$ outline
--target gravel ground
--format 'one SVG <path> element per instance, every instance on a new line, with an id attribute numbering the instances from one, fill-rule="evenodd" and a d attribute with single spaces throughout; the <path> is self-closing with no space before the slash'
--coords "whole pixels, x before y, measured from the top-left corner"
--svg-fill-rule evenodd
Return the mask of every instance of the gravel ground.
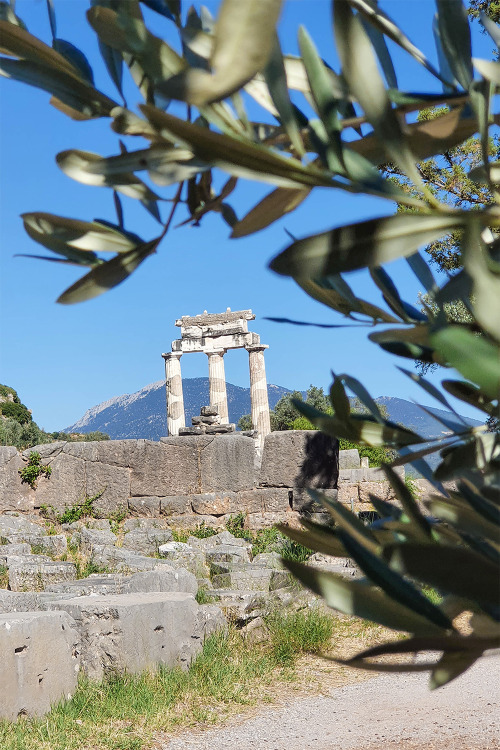
<path id="1" fill-rule="evenodd" d="M 243 721 L 234 720 L 226 726 L 199 731 L 191 730 L 171 740 L 160 742 L 155 746 L 162 750 L 247 750 L 253 748 L 268 750 L 400 750 L 500 750 L 500 659 L 494 657 L 480 660 L 465 675 L 433 693 L 427 689 L 428 673 L 419 673 L 407 675 L 381 675 L 367 681 L 333 690 L 328 696 L 295 699 L 278 709 L 263 708 L 257 715 Z"/>

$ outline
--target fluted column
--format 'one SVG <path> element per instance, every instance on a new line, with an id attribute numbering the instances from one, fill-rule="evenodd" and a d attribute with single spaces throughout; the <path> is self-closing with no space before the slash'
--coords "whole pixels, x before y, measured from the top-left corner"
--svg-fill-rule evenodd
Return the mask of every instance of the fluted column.
<path id="1" fill-rule="evenodd" d="M 217 407 L 222 423 L 226 425 L 229 421 L 225 373 L 223 357 L 226 350 L 217 350 L 219 351 L 207 352 L 209 368 L 209 383 L 210 405 Z"/>
<path id="2" fill-rule="evenodd" d="M 270 417 L 264 356 L 264 350 L 269 348 L 266 344 L 246 347 L 249 354 L 250 382 L 251 404 L 251 415 L 253 428 L 257 430 L 259 434 L 258 442 L 262 447 L 265 436 L 271 432 Z"/>
<path id="3" fill-rule="evenodd" d="M 165 361 L 166 386 L 167 408 L 167 423 L 169 436 L 175 436 L 179 434 L 179 429 L 185 426 L 185 418 L 180 358 L 183 354 L 176 352 L 173 352 L 162 355 Z"/>

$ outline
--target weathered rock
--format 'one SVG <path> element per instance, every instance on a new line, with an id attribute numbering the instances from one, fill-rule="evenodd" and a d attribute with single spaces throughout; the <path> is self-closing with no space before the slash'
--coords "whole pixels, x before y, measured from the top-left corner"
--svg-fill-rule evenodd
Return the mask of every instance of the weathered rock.
<path id="1" fill-rule="evenodd" d="M 161 515 L 172 516 L 180 515 L 191 512 L 191 496 L 176 495 L 174 496 L 164 497 L 160 498 L 160 511 Z"/>
<path id="2" fill-rule="evenodd" d="M 42 477 L 38 479 L 35 495 L 36 508 L 43 505 L 52 506 L 57 512 L 61 512 L 66 508 L 82 503 L 86 496 L 86 477 L 85 462 L 78 458 L 61 452 L 48 457 L 44 462 L 50 464 L 52 471 L 50 477 Z"/>
<path id="3" fill-rule="evenodd" d="M 0 613 L 33 611 L 39 609 L 39 594 L 33 591 L 23 592 L 16 592 L 0 589 Z"/>
<path id="4" fill-rule="evenodd" d="M 130 513 L 142 516 L 160 516 L 160 497 L 130 497 L 128 500 L 128 509 Z"/>
<path id="5" fill-rule="evenodd" d="M 6 565 L 8 557 L 13 555 L 18 556 L 22 556 L 31 554 L 31 546 L 26 543 L 8 543 L 10 544 L 0 545 L 0 565 Z"/>
<path id="6" fill-rule="evenodd" d="M 261 617 L 257 617 L 241 628 L 241 634 L 248 645 L 256 645 L 268 641 L 269 637 L 269 630 L 266 625 L 264 619 Z"/>
<path id="7" fill-rule="evenodd" d="M 195 513 L 205 515 L 218 516 L 233 512 L 236 506 L 234 500 L 235 493 L 229 491 L 222 493 L 207 493 L 192 495 L 191 500 L 192 509 Z"/>
<path id="8" fill-rule="evenodd" d="M 166 543 L 172 539 L 172 532 L 170 528 L 162 529 L 148 528 L 150 529 L 135 529 L 125 534 L 123 541 L 123 548 L 134 550 L 142 554 L 149 555 L 157 554 L 159 546 Z"/>
<path id="9" fill-rule="evenodd" d="M 14 722 L 19 716 L 40 716 L 48 712 L 53 704 L 63 699 L 70 699 L 76 689 L 79 666 L 79 636 L 72 618 L 65 612 L 28 612 L 5 614 L 0 615 L 0 683 L 2 691 L 2 699 L 0 703 L 0 717 Z"/>
<path id="10" fill-rule="evenodd" d="M 197 612 L 196 626 L 195 627 L 194 636 L 200 639 L 201 643 L 208 637 L 218 631 L 223 630 L 227 630 L 227 620 L 219 606 L 212 604 L 200 605 Z"/>
<path id="11" fill-rule="evenodd" d="M 287 512 L 290 508 L 292 497 L 292 491 L 287 488 L 275 487 L 267 487 L 263 488 L 257 488 L 250 490 L 242 491 L 236 494 L 234 505 L 229 512 L 261 513 L 268 512 Z"/>
<path id="12" fill-rule="evenodd" d="M 311 497 L 306 488 L 294 488 L 293 493 L 293 500 L 292 504 L 293 510 L 303 513 L 311 513 L 323 508 L 320 502 Z M 330 500 L 337 500 L 340 489 L 340 484 L 338 489 L 323 488 L 317 491 Z"/>
<path id="13" fill-rule="evenodd" d="M 0 517 L 0 536 L 5 537 L 18 533 L 29 533 L 38 534 L 42 533 L 43 527 L 21 516 L 6 514 L 2 514 Z"/>
<path id="14" fill-rule="evenodd" d="M 87 461 L 86 466 L 86 492 L 88 497 L 96 497 L 93 506 L 94 512 L 102 517 L 118 512 L 126 512 L 128 508 L 128 500 L 131 493 L 130 489 L 131 485 L 130 472 L 128 467 L 116 466 L 95 462 Z"/>
<path id="15" fill-rule="evenodd" d="M 84 526 L 89 529 L 105 531 L 111 531 L 111 524 L 109 519 L 103 518 L 91 518 L 85 520 Z"/>
<path id="16" fill-rule="evenodd" d="M 191 451 L 192 459 L 196 464 L 197 487 L 186 492 L 179 486 L 175 491 L 180 494 L 197 494 L 224 491 L 229 488 L 234 491 L 252 488 L 255 484 L 254 471 L 254 456 L 255 452 L 253 440 L 238 434 L 212 436 L 208 435 L 161 438 L 161 444 L 170 450 L 181 448 Z"/>
<path id="17" fill-rule="evenodd" d="M 318 431 L 310 431 L 292 430 L 283 432 L 277 431 L 266 435 L 263 452 L 259 482 L 259 486 L 278 487 L 301 487 L 305 486 L 333 488 L 337 487 L 338 469 L 338 441 Z"/>
<path id="18" fill-rule="evenodd" d="M 228 621 L 241 625 L 257 617 L 267 614 L 271 605 L 262 592 L 252 591 L 241 591 L 221 589 L 220 590 L 214 589 L 213 594 L 218 598 L 218 604 Z"/>
<path id="19" fill-rule="evenodd" d="M 233 591 L 253 591 L 268 592 L 270 588 L 271 577 L 274 571 L 264 568 L 247 566 L 244 570 L 232 571 L 225 573 L 214 575 L 212 581 L 215 590 L 226 589 Z"/>
<path id="20" fill-rule="evenodd" d="M 67 539 L 64 534 L 50 535 L 46 535 L 22 532 L 9 535 L 9 539 L 13 544 L 20 543 L 25 543 L 29 546 L 28 555 L 32 550 L 38 553 L 54 556 L 63 555 L 67 550 Z M 39 529 L 40 533 L 44 529 Z"/>
<path id="21" fill-rule="evenodd" d="M 175 529 L 194 529 L 202 525 L 214 528 L 221 528 L 224 522 L 223 518 L 209 515 L 175 515 L 165 517 L 170 528 Z"/>
<path id="22" fill-rule="evenodd" d="M 141 530 L 152 529 L 167 529 L 168 527 L 166 521 L 160 518 L 128 518 L 123 525 L 123 531 L 127 532 L 139 529 Z"/>
<path id="23" fill-rule="evenodd" d="M 247 548 L 242 546 L 220 544 L 210 549 L 205 549 L 205 558 L 208 564 L 219 563 L 221 562 L 234 564 L 235 563 L 250 563 L 250 556 Z"/>
<path id="24" fill-rule="evenodd" d="M 73 617 L 81 636 L 81 667 L 91 680 L 101 680 L 105 675 L 142 672 L 163 665 L 170 667 L 179 666 L 186 668 L 202 647 L 198 619 L 198 605 L 191 594 L 154 592 L 107 596 L 87 596 L 54 603 L 52 607 L 62 609 Z"/>
<path id="25" fill-rule="evenodd" d="M 207 406 L 202 406 L 200 410 L 200 415 L 203 417 L 213 417 L 218 416 L 218 411 L 217 406 L 209 405 L 205 405 Z"/>
<path id="26" fill-rule="evenodd" d="M 193 548 L 186 544 L 178 542 L 169 542 L 160 546 L 158 550 L 159 554 L 171 565 L 185 568 L 199 578 L 205 577 L 208 573 L 208 569 L 205 562 L 205 556 L 201 551 Z"/>
<path id="27" fill-rule="evenodd" d="M 104 545 L 95 545 L 92 551 L 91 562 L 99 568 L 111 572 L 118 572 L 131 573 L 152 570 L 165 563 L 161 560 L 143 556 L 133 551 L 121 548 Z"/>
<path id="28" fill-rule="evenodd" d="M 298 525 L 299 513 L 292 511 L 280 513 L 253 513 L 248 515 L 245 520 L 245 528 L 254 531 L 265 528 L 269 528 L 277 524 Z"/>
<path id="29" fill-rule="evenodd" d="M 27 461 L 23 461 L 16 448 L 12 446 L 0 446 L 0 513 L 7 511 L 20 511 L 24 512 L 33 510 L 35 506 L 35 491 L 27 484 L 21 482 L 19 471 L 27 465 Z M 2 529 L 0 525 L 0 534 L 2 534 Z"/>
<path id="30" fill-rule="evenodd" d="M 183 494 L 188 495 L 199 491 L 198 452 L 193 447 L 189 438 L 180 442 L 175 437 L 176 443 L 168 442 L 172 438 L 164 438 L 160 443 L 144 440 L 134 441 L 134 446 L 129 459 L 129 464 L 132 470 L 130 496 L 156 496 L 163 497 Z"/>
<path id="31" fill-rule="evenodd" d="M 337 498 L 339 502 L 349 505 L 352 503 L 359 503 L 359 485 L 356 483 L 341 481 L 338 488 L 338 496 Z"/>
<path id="32" fill-rule="evenodd" d="M 363 482 L 359 484 L 359 501 L 362 503 L 371 503 L 370 493 L 374 495 L 378 498 L 387 502 L 393 502 L 397 501 L 396 495 L 391 485 L 388 481 L 378 481 L 374 482 Z"/>
<path id="33" fill-rule="evenodd" d="M 8 558 L 7 563 L 9 567 L 9 586 L 12 591 L 39 591 L 44 589 L 46 585 L 63 581 L 74 580 L 76 577 L 76 568 L 74 564 L 69 562 L 11 562 L 12 558 Z"/>
<path id="34" fill-rule="evenodd" d="M 339 473 L 339 482 L 369 482 L 386 481 L 386 476 L 381 468 L 359 468 L 357 469 L 341 469 Z M 404 481 L 405 473 L 404 466 L 393 467 L 395 471 Z"/>
<path id="35" fill-rule="evenodd" d="M 117 574 L 93 574 L 85 579 L 47 586 L 46 591 L 57 593 L 68 593 L 74 597 L 95 594 L 103 595 L 112 594 L 163 592 L 183 592 L 195 595 L 198 589 L 198 585 L 195 576 L 182 568 L 174 568 L 166 564 L 162 564 L 154 569 L 129 575 Z"/>
<path id="36" fill-rule="evenodd" d="M 233 422 L 228 424 L 214 424 L 206 426 L 206 434 L 208 435 L 221 434 L 225 434 L 234 433 L 236 429 L 236 426 Z"/>
<path id="37" fill-rule="evenodd" d="M 257 554 L 253 559 L 252 564 L 255 565 L 261 565 L 268 568 L 272 569 L 283 570 L 283 564 L 281 559 L 281 555 L 275 551 L 270 552 Z"/>
<path id="38" fill-rule="evenodd" d="M 190 426 L 192 427 L 180 427 L 178 432 L 179 436 L 185 437 L 194 436 L 200 436 L 206 434 L 206 425 L 202 423 L 201 424 Z"/>
<path id="39" fill-rule="evenodd" d="M 93 529 L 83 528 L 74 534 L 71 539 L 71 542 L 79 545 L 81 551 L 85 554 L 91 554 L 96 547 L 100 547 L 104 545 L 114 545 L 118 537 L 109 530 Z"/>
<path id="40" fill-rule="evenodd" d="M 349 449 L 345 450 L 339 450 L 339 469 L 355 469 L 360 468 L 361 464 L 359 453 L 357 449 Z"/>

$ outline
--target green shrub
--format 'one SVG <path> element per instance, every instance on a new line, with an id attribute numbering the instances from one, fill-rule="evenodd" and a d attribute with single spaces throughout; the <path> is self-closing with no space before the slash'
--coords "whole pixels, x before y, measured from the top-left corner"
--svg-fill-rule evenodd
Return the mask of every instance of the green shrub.
<path id="1" fill-rule="evenodd" d="M 91 497 L 85 497 L 82 502 L 66 508 L 62 514 L 57 519 L 60 524 L 69 524 L 80 520 L 83 518 L 90 518 L 95 516 L 93 505 L 103 494 L 105 490 L 105 488 Z"/>
<path id="2" fill-rule="evenodd" d="M 32 489 L 35 489 L 38 478 L 43 475 L 49 478 L 52 472 L 52 468 L 41 464 L 41 455 L 37 452 L 33 451 L 29 453 L 28 465 L 18 471 L 21 477 L 21 482 L 29 484 Z"/>
<path id="3" fill-rule="evenodd" d="M 32 415 L 25 405 L 8 400 L 6 401 L 0 402 L 0 414 L 14 420 L 23 425 L 32 422 Z"/>

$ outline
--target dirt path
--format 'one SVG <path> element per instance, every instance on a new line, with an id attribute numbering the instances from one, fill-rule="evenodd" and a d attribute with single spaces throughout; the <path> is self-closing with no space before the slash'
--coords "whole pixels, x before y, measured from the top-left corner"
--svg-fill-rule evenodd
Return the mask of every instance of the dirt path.
<path id="1" fill-rule="evenodd" d="M 362 682 L 335 689 L 323 696 L 292 699 L 278 709 L 262 708 L 257 715 L 245 720 L 237 719 L 220 728 L 186 732 L 173 739 L 157 742 L 157 750 L 247 750 L 251 748 L 267 750 L 435 750 L 500 750 L 500 658 L 483 659 L 463 676 L 438 691 L 430 692 L 427 687 L 428 675 L 419 673 L 406 676 L 384 675 Z"/>

